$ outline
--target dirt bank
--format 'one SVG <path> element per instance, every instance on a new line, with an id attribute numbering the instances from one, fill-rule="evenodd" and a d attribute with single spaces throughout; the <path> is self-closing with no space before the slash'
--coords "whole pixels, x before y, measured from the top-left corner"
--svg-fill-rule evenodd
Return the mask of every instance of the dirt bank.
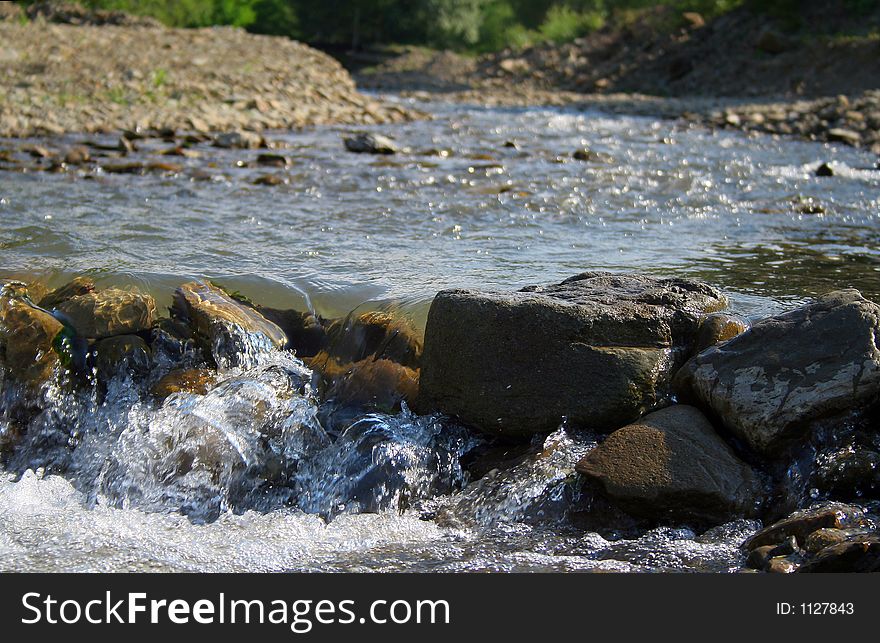
<path id="1" fill-rule="evenodd" d="M 334 59 L 307 46 L 285 38 L 252 35 L 235 28 L 181 30 L 143 24 L 134 26 L 53 24 L 42 21 L 0 20 L 0 136 L 23 136 L 69 132 L 118 131 L 124 129 L 166 129 L 200 131 L 261 130 L 271 128 L 291 128 L 319 124 L 369 124 L 399 121 L 414 115 L 399 107 L 385 104 L 358 92 L 348 72 Z"/>

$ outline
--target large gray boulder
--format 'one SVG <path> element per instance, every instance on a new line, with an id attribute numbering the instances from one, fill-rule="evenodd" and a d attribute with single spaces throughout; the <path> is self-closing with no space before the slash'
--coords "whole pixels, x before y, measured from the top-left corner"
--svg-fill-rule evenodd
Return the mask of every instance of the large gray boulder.
<path id="1" fill-rule="evenodd" d="M 576 464 L 576 470 L 594 484 L 622 509 L 637 517 L 655 520 L 696 520 L 717 523 L 738 516 L 754 514 L 760 493 L 760 484 L 750 467 L 739 459 L 698 409 L 684 405 L 675 405 L 647 415 L 637 422 L 617 430 Z"/>
<path id="2" fill-rule="evenodd" d="M 687 280 L 588 272 L 549 286 L 535 286 L 511 293 L 453 290 L 441 291 L 432 303 L 427 322 L 420 383 L 419 411 L 443 411 L 491 434 L 519 436 L 551 432 L 564 421 L 602 431 L 611 431 L 634 420 L 664 397 L 672 370 L 684 360 L 704 314 L 725 307 L 725 298 L 711 286 Z"/>
<path id="3" fill-rule="evenodd" d="M 712 411 L 728 429 L 759 453 L 773 454 L 792 439 L 804 437 L 813 421 L 864 408 L 880 399 L 880 307 L 864 298 L 855 290 L 844 290 L 825 295 L 814 302 L 787 313 L 763 320 L 744 333 L 725 343 L 702 352 L 682 367 L 676 376 L 675 386 L 682 398 Z"/>

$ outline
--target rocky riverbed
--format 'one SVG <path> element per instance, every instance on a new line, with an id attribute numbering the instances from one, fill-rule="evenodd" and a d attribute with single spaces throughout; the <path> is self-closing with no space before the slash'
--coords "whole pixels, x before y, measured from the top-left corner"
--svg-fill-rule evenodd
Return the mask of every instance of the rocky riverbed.
<path id="1" fill-rule="evenodd" d="M 114 132 L 146 130 L 166 130 L 200 133 L 239 130 L 257 131 L 323 124 L 370 124 L 394 122 L 413 117 L 415 113 L 360 94 L 349 75 L 334 59 L 307 46 L 285 38 L 252 35 L 235 28 L 171 29 L 155 24 L 56 24 L 37 17 L 34 21 L 0 20 L 0 57 L 3 93 L 0 97 L 0 135 L 21 137 L 69 132 Z"/>

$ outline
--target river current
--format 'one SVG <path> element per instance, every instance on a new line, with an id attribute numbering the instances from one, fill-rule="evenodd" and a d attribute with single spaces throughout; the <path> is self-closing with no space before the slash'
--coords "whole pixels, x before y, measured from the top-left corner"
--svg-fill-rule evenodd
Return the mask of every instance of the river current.
<path id="1" fill-rule="evenodd" d="M 118 175 L 92 171 L 0 173 L 0 277 L 36 278 L 53 287 L 83 273 L 102 285 L 138 286 L 167 307 L 175 287 L 190 278 L 209 277 L 263 304 L 341 316 L 358 309 L 394 307 L 422 325 L 433 293 L 447 287 L 513 288 L 556 281 L 590 268 L 697 277 L 720 287 L 730 296 L 733 311 L 753 319 L 784 309 L 820 292 L 852 285 L 874 300 L 880 297 L 880 174 L 870 153 L 839 146 L 712 131 L 663 120 L 557 109 L 496 109 L 431 103 L 432 120 L 375 128 L 394 137 L 404 151 L 390 157 L 348 154 L 340 141 L 347 128 L 321 128 L 265 135 L 291 163 L 285 168 L 255 167 L 256 152 L 196 145 L 200 158 L 173 159 L 184 166 L 177 174 Z M 119 380 L 102 401 L 57 397 L 57 406 L 41 418 L 43 437 L 71 425 L 77 448 L 35 439 L 0 472 L 0 566 L 1 570 L 384 571 L 735 570 L 743 563 L 738 546 L 759 524 L 741 520 L 698 534 L 685 527 L 655 529 L 635 538 L 578 529 L 564 520 L 565 507 L 577 502 L 572 463 L 594 444 L 592 435 L 560 430 L 533 447 L 550 455 L 469 485 L 458 463 L 475 438 L 445 418 L 376 414 L 361 418 L 342 440 L 325 434 L 303 364 L 290 355 L 270 352 L 244 368 L 230 369 L 211 393 L 155 408 L 141 402 L 134 383 Z M 252 488 L 248 472 L 265 463 L 264 445 L 249 441 L 257 422 L 273 427 L 270 454 L 299 462 L 296 475 L 270 493 Z M 217 468 L 181 474 L 176 463 L 201 446 L 212 449 Z M 383 471 L 384 483 L 367 499 L 353 488 Z M 169 144 L 148 139 L 135 156 L 145 158 Z M 114 143 L 110 138 L 70 136 L 64 142 Z M 815 177 L 815 168 L 831 161 L 835 177 Z M 266 173 L 282 178 L 281 185 L 254 185 Z M 402 485 L 422 496 L 401 503 Z M 582 147 L 593 152 L 586 161 L 571 158 Z M 63 456 L 63 475 L 53 473 Z"/>

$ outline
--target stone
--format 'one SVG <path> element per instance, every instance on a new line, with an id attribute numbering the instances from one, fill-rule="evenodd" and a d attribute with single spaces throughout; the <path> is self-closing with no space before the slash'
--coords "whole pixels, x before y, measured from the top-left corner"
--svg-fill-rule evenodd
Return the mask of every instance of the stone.
<path id="1" fill-rule="evenodd" d="M 798 568 L 798 564 L 787 557 L 771 557 L 764 570 L 770 573 L 794 573 Z"/>
<path id="2" fill-rule="evenodd" d="M 173 371 L 164 376 L 151 387 L 150 391 L 157 399 L 162 400 L 173 394 L 182 392 L 202 395 L 206 394 L 215 380 L 215 376 L 210 370 L 201 368 L 192 368 Z"/>
<path id="3" fill-rule="evenodd" d="M 772 552 L 777 548 L 773 545 L 763 545 L 765 546 L 757 547 L 749 552 L 746 562 L 747 566 L 753 569 L 761 570 L 765 569 L 772 557 Z"/>
<path id="4" fill-rule="evenodd" d="M 861 573 L 880 572 L 880 539 L 876 536 L 867 536 L 828 546 L 818 552 L 813 559 L 802 565 L 797 571 L 801 573 L 824 573 L 828 572 L 841 573 Z"/>
<path id="5" fill-rule="evenodd" d="M 51 309 L 63 302 L 75 296 L 87 294 L 95 290 L 95 285 L 92 279 L 87 277 L 77 277 L 68 283 L 52 291 L 39 300 L 39 306 L 46 309 Z"/>
<path id="6" fill-rule="evenodd" d="M 670 375 L 689 351 L 703 314 L 723 308 L 727 301 L 717 290 L 707 285 L 685 279 L 664 279 L 640 275 L 588 272 L 551 286 L 531 287 L 512 293 L 454 290 L 441 291 L 431 304 L 426 327 L 418 403 L 419 412 L 442 411 L 491 434 L 518 436 L 549 433 L 563 422 L 607 432 L 631 422 L 666 398 Z"/>
<path id="7" fill-rule="evenodd" d="M 368 358 L 377 359 L 387 359 L 414 369 L 419 369 L 423 348 L 422 343 L 413 328 L 405 318 L 383 311 L 371 311 L 330 322 L 326 327 L 327 351 L 330 356 L 342 362 L 358 362 Z"/>
<path id="8" fill-rule="evenodd" d="M 818 177 L 831 177 L 835 175 L 834 169 L 831 164 L 825 162 L 820 164 L 816 170 L 814 174 Z"/>
<path id="9" fill-rule="evenodd" d="M 155 300 L 150 295 L 113 288 L 98 291 L 94 291 L 71 297 L 58 305 L 57 309 L 81 336 L 90 339 L 96 339 L 118 335 L 135 334 L 150 329 L 156 316 Z"/>
<path id="10" fill-rule="evenodd" d="M 815 486 L 822 492 L 828 493 L 841 500 L 854 500 L 866 498 L 877 498 L 880 493 L 880 452 L 864 447 L 846 447 L 823 455 L 817 468 Z"/>
<path id="11" fill-rule="evenodd" d="M 844 290 L 827 294 L 793 311 L 760 321 L 748 331 L 721 345 L 704 351 L 687 362 L 676 375 L 675 387 L 682 401 L 692 401 L 716 415 L 732 433 L 744 440 L 752 449 L 763 454 L 776 454 L 786 443 L 806 436 L 811 421 L 864 408 L 880 399 L 880 307 L 864 298 L 855 290 Z"/>
<path id="12" fill-rule="evenodd" d="M 321 319 L 312 312 L 302 312 L 291 309 L 280 309 L 257 305 L 256 310 L 268 320 L 279 326 L 288 338 L 289 346 L 300 358 L 313 357 L 323 349 L 327 342 L 327 335 Z"/>
<path id="13" fill-rule="evenodd" d="M 826 528 L 839 529 L 862 526 L 865 520 L 863 511 L 857 507 L 838 503 L 832 503 L 819 505 L 808 509 L 798 511 L 787 517 L 761 530 L 748 539 L 743 546 L 749 551 L 768 545 L 775 546 L 794 536 L 799 546 L 804 548 L 808 536 L 818 530 Z"/>
<path id="14" fill-rule="evenodd" d="M 854 146 L 860 146 L 862 139 L 862 135 L 855 131 L 843 128 L 833 128 L 827 131 L 827 140 L 831 142 L 839 142 Z"/>
<path id="15" fill-rule="evenodd" d="M 756 41 L 756 46 L 760 51 L 771 54 L 778 54 L 784 52 L 792 46 L 790 40 L 778 32 L 768 28 L 760 32 Z"/>
<path id="16" fill-rule="evenodd" d="M 265 147 L 265 141 L 259 134 L 252 132 L 242 130 L 222 133 L 215 136 L 214 141 L 215 146 L 223 148 L 254 149 Z"/>
<path id="17" fill-rule="evenodd" d="M 282 185 L 285 183 L 285 179 L 279 175 L 273 174 L 262 174 L 252 181 L 254 185 L 258 185 L 273 186 Z"/>
<path id="18" fill-rule="evenodd" d="M 78 165 L 86 163 L 91 160 L 91 156 L 89 150 L 86 146 L 79 145 L 70 148 L 66 153 L 64 157 L 64 162 L 71 165 Z"/>
<path id="19" fill-rule="evenodd" d="M 697 354 L 709 348 L 730 340 L 748 330 L 748 322 L 736 316 L 723 313 L 712 313 L 702 320 L 692 349 L 693 353 Z"/>
<path id="20" fill-rule="evenodd" d="M 695 520 L 720 523 L 733 517 L 754 515 L 760 493 L 760 483 L 751 468 L 737 457 L 729 446 L 720 438 L 704 415 L 695 407 L 675 405 L 647 415 L 636 422 L 617 430 L 577 463 L 576 470 L 601 489 L 610 499 L 631 515 L 656 520 Z"/>
<path id="21" fill-rule="evenodd" d="M 273 348 L 282 349 L 289 343 L 283 331 L 255 310 L 233 299 L 217 286 L 204 281 L 194 281 L 182 285 L 176 289 L 171 311 L 173 317 L 188 322 L 201 346 L 218 361 L 238 360 L 242 351 L 246 349 L 247 337 Z"/>
<path id="22" fill-rule="evenodd" d="M 395 154 L 398 150 L 396 144 L 389 138 L 381 135 L 369 133 L 364 133 L 349 137 L 344 138 L 344 145 L 348 151 L 356 153 L 385 154 Z"/>
<path id="23" fill-rule="evenodd" d="M 12 295 L 6 285 L 0 292 L 0 362 L 12 377 L 27 386 L 37 388 L 54 378 L 62 365 L 63 350 L 61 342 L 64 336 L 64 325 L 48 313 L 35 307 L 23 299 Z"/>
<path id="24" fill-rule="evenodd" d="M 322 375 L 333 382 L 324 392 L 324 399 L 333 403 L 347 406 L 368 407 L 389 413 L 399 410 L 401 401 L 410 401 L 415 398 L 418 390 L 418 372 L 389 359 L 366 359 L 354 364 L 339 365 L 332 362 L 323 364 Z"/>
<path id="25" fill-rule="evenodd" d="M 260 165 L 276 167 L 285 167 L 290 164 L 290 160 L 282 155 L 265 153 L 257 155 L 256 163 Z"/>
<path id="26" fill-rule="evenodd" d="M 840 543 L 845 541 L 847 537 L 846 531 L 840 529 L 830 528 L 820 528 L 807 536 L 804 543 L 804 549 L 808 552 L 814 554 L 829 546 Z"/>
<path id="27" fill-rule="evenodd" d="M 149 345 L 138 335 L 119 335 L 99 340 L 93 348 L 94 362 L 97 376 L 100 381 L 109 381 L 124 371 L 139 376 L 148 375 L 151 362 Z"/>

